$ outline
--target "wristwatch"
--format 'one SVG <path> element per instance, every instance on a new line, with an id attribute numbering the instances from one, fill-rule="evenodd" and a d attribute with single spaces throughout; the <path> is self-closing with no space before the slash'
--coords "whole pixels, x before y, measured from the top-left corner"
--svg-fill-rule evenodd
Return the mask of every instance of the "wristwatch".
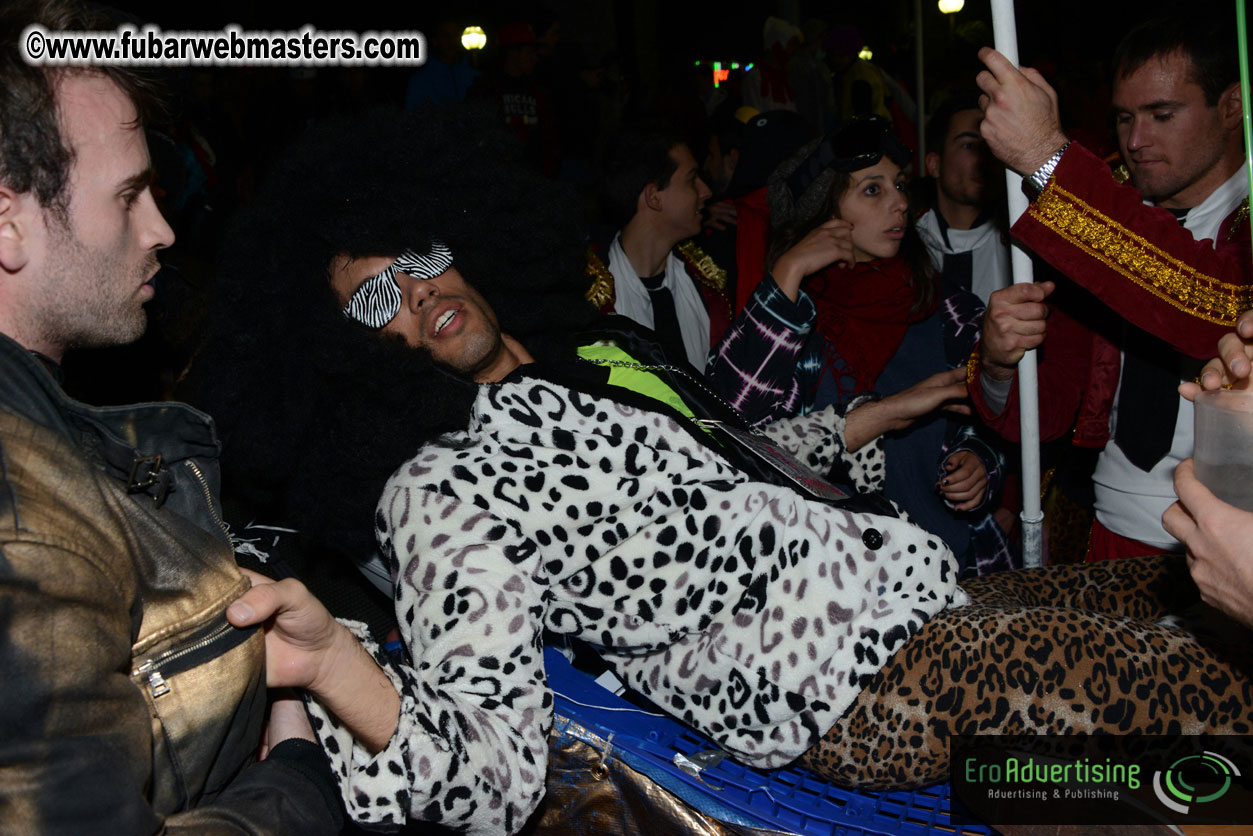
<path id="1" fill-rule="evenodd" d="M 1029 200 L 1034 202 L 1046 187 L 1063 155 L 1071 143 L 1067 141 L 1039 168 L 1031 174 L 1023 178 L 1022 183 L 1023 190 Z"/>

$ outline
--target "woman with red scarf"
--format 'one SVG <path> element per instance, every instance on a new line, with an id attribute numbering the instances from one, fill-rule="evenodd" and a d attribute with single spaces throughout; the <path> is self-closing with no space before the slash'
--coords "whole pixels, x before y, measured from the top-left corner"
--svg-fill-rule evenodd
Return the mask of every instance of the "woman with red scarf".
<path id="1" fill-rule="evenodd" d="M 755 424 L 869 398 L 883 398 L 887 475 L 885 493 L 921 525 L 946 540 L 970 575 L 1012 567 L 1011 553 L 1003 533 L 988 512 L 999 487 L 1002 456 L 954 413 L 970 413 L 959 404 L 909 423 L 892 415 L 893 395 L 916 386 L 949 385 L 964 378 L 964 363 L 977 341 L 984 308 L 976 297 L 961 289 L 944 286 L 911 222 L 905 172 L 911 154 L 891 132 L 887 121 L 874 117 L 854 120 L 785 161 L 770 178 L 772 237 L 766 275 L 714 352 L 708 373 L 716 388 Z"/>

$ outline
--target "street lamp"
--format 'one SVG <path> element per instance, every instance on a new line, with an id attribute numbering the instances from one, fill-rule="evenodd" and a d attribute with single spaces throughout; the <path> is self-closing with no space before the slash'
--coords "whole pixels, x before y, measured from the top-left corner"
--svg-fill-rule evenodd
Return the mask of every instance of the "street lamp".
<path id="1" fill-rule="evenodd" d="M 952 14 L 961 11 L 964 6 L 964 0 L 938 0 L 938 7 L 940 11 L 945 14 Z"/>
<path id="2" fill-rule="evenodd" d="M 485 46 L 487 38 L 484 31 L 480 26 L 468 26 L 464 30 L 461 36 L 461 45 L 467 50 L 474 50 L 481 49 Z"/>

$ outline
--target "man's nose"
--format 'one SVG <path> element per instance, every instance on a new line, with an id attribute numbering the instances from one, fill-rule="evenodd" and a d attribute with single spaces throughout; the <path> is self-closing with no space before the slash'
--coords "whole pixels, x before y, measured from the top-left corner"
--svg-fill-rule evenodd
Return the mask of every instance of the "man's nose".
<path id="1" fill-rule="evenodd" d="M 140 216 L 140 243 L 145 250 L 152 249 L 161 249 L 171 246 L 175 239 L 175 235 L 158 207 L 150 189 L 146 189 L 139 199 L 138 211 Z"/>
<path id="2" fill-rule="evenodd" d="M 1148 127 L 1145 120 L 1135 117 L 1131 121 L 1128 127 L 1126 143 L 1128 150 L 1136 150 L 1143 147 L 1149 143 L 1149 134 Z"/>
<path id="3" fill-rule="evenodd" d="M 698 177 L 697 180 L 698 195 L 702 201 L 708 201 L 712 196 L 712 191 L 705 181 L 703 177 Z"/>
<path id="4" fill-rule="evenodd" d="M 396 278 L 408 306 L 414 311 L 420 310 L 422 306 L 439 293 L 438 287 L 434 281 L 415 278 L 403 273 L 397 273 Z"/>

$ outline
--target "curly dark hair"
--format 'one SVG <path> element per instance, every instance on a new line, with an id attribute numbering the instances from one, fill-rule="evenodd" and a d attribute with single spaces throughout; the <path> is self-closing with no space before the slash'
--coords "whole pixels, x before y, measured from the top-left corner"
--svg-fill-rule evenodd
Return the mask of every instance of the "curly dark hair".
<path id="1" fill-rule="evenodd" d="M 334 121 L 312 128 L 275 166 L 256 204 L 238 215 L 225 241 L 210 317 L 210 335 L 189 373 L 187 397 L 217 418 L 224 445 L 224 488 L 257 516 L 285 522 L 333 550 L 361 559 L 373 548 L 373 511 L 386 478 L 434 435 L 464 427 L 476 386 L 432 366 L 429 355 L 345 318 L 328 282 L 332 257 L 394 255 L 437 238 L 451 247 L 458 270 L 494 307 L 503 328 L 541 358 L 567 329 L 584 328 L 597 314 L 582 295 L 583 230 L 575 200 L 560 187 L 516 165 L 516 144 L 492 111 L 466 107 L 407 114 L 389 110 Z"/>

